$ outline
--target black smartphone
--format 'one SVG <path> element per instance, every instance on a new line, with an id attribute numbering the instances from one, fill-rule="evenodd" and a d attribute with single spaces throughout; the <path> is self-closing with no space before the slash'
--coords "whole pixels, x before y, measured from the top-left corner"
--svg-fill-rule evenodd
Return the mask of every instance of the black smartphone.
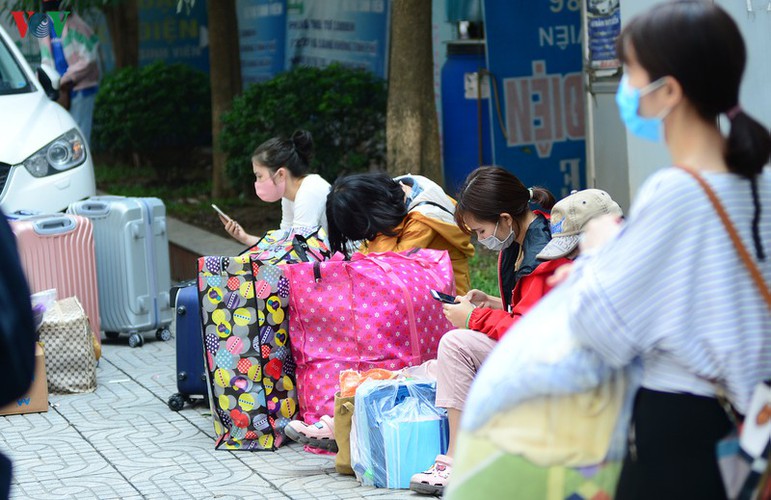
<path id="1" fill-rule="evenodd" d="M 431 289 L 430 292 L 433 298 L 436 300 L 446 304 L 456 304 L 456 297 Z"/>

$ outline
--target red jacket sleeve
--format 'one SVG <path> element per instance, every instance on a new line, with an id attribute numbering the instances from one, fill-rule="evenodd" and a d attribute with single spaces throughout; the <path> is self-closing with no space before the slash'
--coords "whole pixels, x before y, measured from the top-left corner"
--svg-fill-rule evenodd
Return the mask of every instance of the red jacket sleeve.
<path id="1" fill-rule="evenodd" d="M 545 274 L 533 274 L 522 277 L 512 293 L 512 312 L 488 308 L 478 308 L 473 310 L 468 325 L 470 329 L 483 333 L 495 340 L 500 340 L 507 331 L 513 325 L 551 289 L 545 281 L 552 273 Z"/>

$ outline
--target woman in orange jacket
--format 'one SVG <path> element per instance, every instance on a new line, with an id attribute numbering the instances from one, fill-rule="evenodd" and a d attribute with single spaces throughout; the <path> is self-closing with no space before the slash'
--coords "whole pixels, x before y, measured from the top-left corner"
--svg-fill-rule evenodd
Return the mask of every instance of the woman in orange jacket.
<path id="1" fill-rule="evenodd" d="M 468 235 L 455 224 L 455 203 L 436 183 L 425 177 L 417 175 L 408 175 L 392 178 L 384 173 L 365 173 L 339 178 L 333 185 L 327 199 L 326 211 L 329 228 L 328 232 L 332 250 L 346 253 L 360 241 L 364 241 L 359 250 L 364 253 L 373 252 L 401 251 L 416 248 L 447 250 L 452 261 L 457 293 L 466 294 L 470 287 L 468 260 L 475 252 Z"/>
<path id="2" fill-rule="evenodd" d="M 426 177 L 415 175 L 406 175 L 393 179 L 385 173 L 354 174 L 336 180 L 327 198 L 326 211 L 331 249 L 348 255 L 351 250 L 360 249 L 362 253 L 375 252 L 402 251 L 417 248 L 447 250 L 452 261 L 457 293 L 466 294 L 469 289 L 469 273 L 468 260 L 474 253 L 469 234 L 461 230 L 455 223 L 455 202 L 435 183 Z M 322 416 L 320 421 L 309 425 L 298 420 L 291 421 L 285 428 L 285 434 L 291 439 L 317 448 L 338 451 L 334 436 L 334 419 L 330 416 Z"/>

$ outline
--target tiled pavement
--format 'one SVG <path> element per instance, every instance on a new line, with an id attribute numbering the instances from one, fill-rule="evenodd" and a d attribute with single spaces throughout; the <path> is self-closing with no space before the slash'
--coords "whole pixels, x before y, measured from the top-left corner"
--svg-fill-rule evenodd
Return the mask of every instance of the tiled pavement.
<path id="1" fill-rule="evenodd" d="M 117 341 L 104 341 L 102 358 L 97 369 L 98 387 L 94 393 L 51 397 L 48 413 L 0 417 L 0 449 L 14 461 L 14 473 L 11 497 L 17 499 L 210 499 L 344 499 L 375 498 L 379 499 L 422 498 L 405 491 L 361 487 L 354 478 L 335 474 L 332 458 L 308 454 L 296 443 L 273 452 L 214 451 L 211 418 L 205 406 L 187 407 L 177 414 L 166 405 L 167 397 L 176 392 L 174 340 L 167 342 L 156 341 L 151 333 L 142 348 L 129 349 L 125 335 Z"/>

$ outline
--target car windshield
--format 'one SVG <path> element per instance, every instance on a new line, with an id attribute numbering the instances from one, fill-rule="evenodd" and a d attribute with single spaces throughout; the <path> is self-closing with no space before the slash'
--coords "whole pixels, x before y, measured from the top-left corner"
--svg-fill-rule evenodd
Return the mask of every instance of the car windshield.
<path id="1" fill-rule="evenodd" d="M 31 92 L 34 90 L 21 67 L 1 36 L 0 39 L 0 95 L 17 94 Z"/>

